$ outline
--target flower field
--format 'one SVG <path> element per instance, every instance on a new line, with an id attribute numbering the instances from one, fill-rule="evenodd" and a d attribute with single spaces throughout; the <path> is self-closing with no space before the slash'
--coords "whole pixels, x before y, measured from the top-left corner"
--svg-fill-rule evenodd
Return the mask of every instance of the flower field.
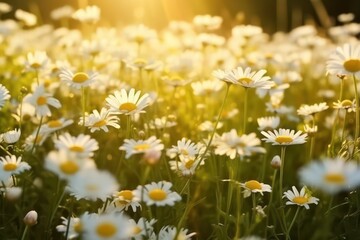
<path id="1" fill-rule="evenodd" d="M 340 25 L 324 31 L 312 25 L 299 26 L 287 33 L 279 32 L 269 35 L 259 26 L 240 24 L 225 28 L 221 16 L 196 15 L 191 22 L 172 21 L 163 29 L 154 29 L 140 23 L 116 28 L 100 24 L 101 10 L 95 5 L 75 10 L 67 5 L 50 13 L 55 24 L 40 24 L 34 14 L 0 3 L 0 13 L 15 12 L 14 19 L 0 20 L 0 210 L 0 239 L 170 239 L 360 239 L 360 116 L 359 99 L 360 62 L 359 23 L 354 23 L 352 14 L 339 15 Z M 77 28 L 70 26 L 70 20 L 78 24 Z"/>

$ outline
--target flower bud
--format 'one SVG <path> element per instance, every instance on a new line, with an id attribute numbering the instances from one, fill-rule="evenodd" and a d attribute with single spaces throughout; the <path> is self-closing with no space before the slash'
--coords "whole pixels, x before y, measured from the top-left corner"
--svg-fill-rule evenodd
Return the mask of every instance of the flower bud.
<path id="1" fill-rule="evenodd" d="M 36 211 L 32 210 L 33 211 L 29 211 L 26 215 L 23 220 L 26 225 L 29 226 L 33 226 L 37 224 L 37 221 L 38 215 Z"/>
<path id="2" fill-rule="evenodd" d="M 145 153 L 143 157 L 143 158 L 146 162 L 147 163 L 151 165 L 156 164 L 159 160 L 161 156 L 161 151 L 151 150 L 150 150 L 146 152 Z"/>
<path id="3" fill-rule="evenodd" d="M 282 163 L 281 164 L 281 159 L 278 154 L 277 156 L 276 154 L 276 157 L 275 155 L 271 161 L 271 165 L 274 169 L 278 169 L 280 168 Z"/>
<path id="4" fill-rule="evenodd" d="M 11 188 L 6 188 L 5 195 L 6 199 L 9 201 L 14 201 L 18 199 L 20 197 L 22 193 L 22 188 L 20 187 L 9 187 Z"/>

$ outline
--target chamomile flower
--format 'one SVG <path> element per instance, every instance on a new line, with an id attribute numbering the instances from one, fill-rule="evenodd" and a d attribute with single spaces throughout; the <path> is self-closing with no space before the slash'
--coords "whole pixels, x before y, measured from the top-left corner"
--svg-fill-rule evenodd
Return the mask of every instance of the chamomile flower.
<path id="1" fill-rule="evenodd" d="M 15 12 L 15 18 L 23 22 L 25 25 L 30 27 L 36 25 L 37 23 L 37 19 L 36 15 L 32 14 L 32 13 L 19 9 L 18 8 Z"/>
<path id="2" fill-rule="evenodd" d="M 191 83 L 191 86 L 193 90 L 194 95 L 201 96 L 211 95 L 211 94 L 219 92 L 222 89 L 223 85 L 221 82 L 213 80 L 207 80 L 205 81 L 199 82 L 195 82 Z"/>
<path id="3" fill-rule="evenodd" d="M 90 5 L 92 6 L 86 6 L 85 8 L 76 10 L 72 15 L 72 18 L 84 23 L 97 23 L 95 22 L 99 21 L 101 12 L 99 7 L 94 5 Z"/>
<path id="4" fill-rule="evenodd" d="M 13 129 L 15 130 L 8 131 L 3 134 L 2 133 L 2 138 L 5 143 L 10 144 L 16 143 L 19 139 L 21 135 L 21 130 L 19 129 Z"/>
<path id="5" fill-rule="evenodd" d="M 173 145 L 172 148 L 167 151 L 167 155 L 171 158 L 175 158 L 176 156 L 191 157 L 195 157 L 198 153 L 199 155 L 199 149 L 197 144 L 188 139 L 184 138 L 181 138 L 183 139 L 177 141 L 177 145 Z"/>
<path id="6" fill-rule="evenodd" d="M 77 174 L 70 178 L 68 184 L 68 190 L 77 200 L 84 199 L 95 201 L 100 198 L 103 201 L 112 196 L 112 195 L 119 187 L 119 186 L 116 180 L 110 173 L 106 171 L 102 171 L 94 169 L 88 169 L 85 171 L 81 171 Z"/>
<path id="7" fill-rule="evenodd" d="M 67 69 L 62 69 L 59 75 L 60 79 L 71 87 L 76 89 L 80 89 L 80 88 L 89 86 L 96 81 L 96 79 L 98 75 L 99 74 L 95 72 L 89 73 L 83 72 L 79 72 L 73 73 L 71 70 Z"/>
<path id="8" fill-rule="evenodd" d="M 164 206 L 166 205 L 173 206 L 176 202 L 181 200 L 181 196 L 177 193 L 170 190 L 171 186 L 172 188 L 172 183 L 164 181 L 161 181 L 157 183 L 153 182 L 144 186 L 138 186 L 136 190 L 134 190 L 134 194 L 138 199 L 142 199 L 148 206 L 154 205 L 159 206 Z"/>
<path id="9" fill-rule="evenodd" d="M 318 204 L 319 199 L 311 196 L 311 195 L 305 186 L 300 190 L 300 193 L 294 185 L 292 188 L 292 192 L 291 190 L 284 192 L 283 198 L 285 198 L 286 197 L 289 201 L 286 202 L 286 205 L 294 205 L 303 206 L 307 209 L 309 209 L 309 204 Z"/>
<path id="10" fill-rule="evenodd" d="M 127 211 L 130 206 L 132 210 L 134 211 L 132 212 L 136 212 L 138 206 L 139 207 L 141 208 L 141 205 L 137 198 L 134 195 L 134 191 L 125 189 L 113 194 L 113 198 L 114 197 L 112 204 L 114 204 L 116 208 L 116 210 L 122 211 L 123 210 Z"/>
<path id="11" fill-rule="evenodd" d="M 67 232 L 68 240 L 69 239 L 73 239 L 76 238 L 82 233 L 83 229 L 83 225 L 81 222 L 80 218 L 76 217 L 70 217 L 69 222 L 67 218 L 61 216 L 62 224 L 56 226 L 56 230 L 61 233 L 65 236 Z M 69 228 L 68 226 L 69 224 Z"/>
<path id="12" fill-rule="evenodd" d="M 110 111 L 115 113 L 120 114 L 132 115 L 138 113 L 142 113 L 146 111 L 142 110 L 149 105 L 149 96 L 148 94 L 144 94 L 144 95 L 140 97 L 141 91 L 134 92 L 136 91 L 133 88 L 127 93 L 125 89 L 123 89 L 120 91 L 116 91 L 114 94 L 107 97 L 106 100 L 107 103 L 110 108 Z"/>
<path id="13" fill-rule="evenodd" d="M 115 127 L 113 128 L 119 129 L 120 127 L 119 123 L 119 118 L 111 113 L 108 109 L 104 108 L 102 108 L 99 113 L 97 110 L 93 110 L 91 114 L 87 116 L 85 116 L 85 126 L 89 128 L 91 133 L 92 133 L 99 130 L 104 130 L 102 131 L 107 132 L 109 131 L 108 126 Z M 81 117 L 79 121 L 79 125 L 83 123 L 83 118 Z"/>
<path id="14" fill-rule="evenodd" d="M 149 221 L 142 217 L 136 222 L 132 219 L 129 220 L 131 223 L 133 227 L 132 236 L 131 234 L 131 239 L 137 240 L 141 240 L 145 238 L 147 238 L 147 236 L 151 236 L 154 234 L 154 230 L 153 226 L 157 221 L 156 219 L 152 219 Z"/>
<path id="15" fill-rule="evenodd" d="M 328 103 L 322 102 L 324 103 L 310 105 L 306 105 L 306 104 L 301 106 L 297 111 L 298 115 L 306 116 L 313 115 L 317 113 L 321 112 L 329 108 L 330 107 L 326 104 Z"/>
<path id="16" fill-rule="evenodd" d="M 178 231 L 176 227 L 172 226 L 166 226 L 162 228 L 161 229 L 159 233 L 158 238 L 164 240 L 175 240 L 173 239 L 180 240 L 191 240 L 191 237 L 195 235 L 196 234 L 195 232 L 191 233 L 188 233 L 189 230 L 188 229 L 184 229 L 182 228 Z"/>
<path id="17" fill-rule="evenodd" d="M 331 159 L 327 158 L 319 161 L 313 161 L 299 170 L 299 174 L 301 182 L 305 184 L 321 190 L 330 194 L 335 194 L 341 191 L 349 191 L 354 188 L 360 185 L 360 169 L 358 165 L 355 161 L 346 161 L 340 158 Z"/>
<path id="18" fill-rule="evenodd" d="M 275 129 L 279 126 L 280 122 L 280 118 L 277 116 L 273 117 L 274 116 L 270 117 L 266 117 L 258 118 L 257 120 L 258 126 L 259 124 L 258 130 L 262 131 L 265 130 L 271 130 Z"/>
<path id="19" fill-rule="evenodd" d="M 205 131 L 210 132 L 214 131 L 215 125 L 216 124 L 212 122 L 207 120 L 208 121 L 205 121 L 199 124 L 198 129 L 201 131 Z M 218 122 L 216 129 L 221 129 L 223 127 L 223 123 L 222 122 Z"/>
<path id="20" fill-rule="evenodd" d="M 220 27 L 223 20 L 222 18 L 218 16 L 204 15 L 198 15 L 194 17 L 193 22 L 194 25 L 201 30 L 215 30 L 219 28 Z"/>
<path id="21" fill-rule="evenodd" d="M 195 174 L 195 170 L 197 169 L 199 164 L 202 165 L 204 165 L 204 160 L 203 162 L 201 158 L 192 157 L 188 157 L 190 156 L 185 157 L 182 155 L 180 155 L 179 160 L 174 160 L 169 162 L 171 170 L 172 170 L 178 173 L 183 176 L 189 176 Z"/>
<path id="22" fill-rule="evenodd" d="M 327 63 L 327 70 L 330 74 L 337 75 L 350 75 L 355 74 L 358 79 L 360 76 L 360 45 L 358 44 L 356 45 L 347 43 L 340 47 L 337 47 L 335 52 L 330 56 L 330 58 Z"/>
<path id="23" fill-rule="evenodd" d="M 338 100 L 338 101 L 333 103 L 333 108 L 336 109 L 343 109 L 348 111 L 346 112 L 355 112 L 356 110 L 356 104 L 355 99 L 351 101 L 352 100 L 346 99 L 342 101 Z"/>
<path id="24" fill-rule="evenodd" d="M 6 100 L 10 99 L 10 95 L 8 89 L 4 86 L 1 84 L 0 85 L 0 110 L 4 105 Z"/>
<path id="25" fill-rule="evenodd" d="M 150 129 L 161 129 L 170 128 L 177 125 L 177 123 L 178 122 L 174 121 L 175 117 L 174 115 L 170 115 L 166 117 L 156 118 L 153 120 L 149 122 L 149 125 Z M 145 127 L 147 126 L 146 124 Z"/>
<path id="26" fill-rule="evenodd" d="M 45 141 L 49 135 L 48 133 L 39 132 L 39 134 L 36 134 L 36 131 L 35 131 L 25 139 L 25 142 L 23 146 L 26 151 L 30 151 L 33 147 L 34 145 L 34 141 L 36 146 L 41 146 Z M 36 137 L 36 141 L 35 143 L 35 139 Z"/>
<path id="27" fill-rule="evenodd" d="M 66 18 L 70 18 L 74 12 L 74 9 L 69 5 L 64 5 L 64 6 L 57 8 L 51 11 L 50 14 L 51 19 L 56 20 L 58 20 Z"/>
<path id="28" fill-rule="evenodd" d="M 241 157 L 250 156 L 254 153 L 265 153 L 265 149 L 259 146 L 262 142 L 257 138 L 255 133 L 245 134 L 239 136 L 234 128 L 229 132 L 224 133 L 220 136 L 215 138 L 214 143 L 212 144 L 216 146 L 215 150 L 215 154 L 220 155 L 225 155 L 230 157 L 230 159 L 234 159 L 237 155 Z"/>
<path id="29" fill-rule="evenodd" d="M 156 138 L 155 136 L 151 136 L 151 137 L 145 140 L 141 140 L 127 139 L 124 140 L 124 143 L 119 149 L 127 152 L 125 158 L 128 158 L 135 154 L 142 154 L 147 152 L 151 150 L 154 151 L 161 151 L 164 149 L 164 145 L 161 142 L 161 140 Z"/>
<path id="30" fill-rule="evenodd" d="M 49 93 L 46 93 L 43 85 L 39 85 L 32 94 L 28 95 L 24 98 L 24 102 L 27 102 L 34 106 L 36 115 L 42 117 L 47 116 L 51 116 L 51 112 L 49 106 L 56 107 L 54 108 L 59 108 L 61 107 L 61 103 Z"/>
<path id="31" fill-rule="evenodd" d="M 145 26 L 141 24 L 138 25 L 130 26 L 124 29 L 124 32 L 125 36 L 130 42 L 134 42 L 140 45 L 144 43 L 153 39 L 156 39 L 157 36 L 156 31 Z"/>
<path id="32" fill-rule="evenodd" d="M 230 78 L 231 70 L 227 69 L 226 70 L 218 69 L 214 71 L 213 71 L 212 75 L 219 80 L 224 82 L 228 84 L 236 84 L 237 82 L 234 78 Z"/>
<path id="33" fill-rule="evenodd" d="M 297 131 L 295 134 L 295 130 L 285 129 L 279 128 L 281 129 L 270 131 L 262 131 L 261 134 L 265 136 L 265 138 L 261 139 L 267 143 L 272 143 L 272 145 L 279 145 L 284 146 L 291 145 L 302 144 L 306 142 L 307 134 L 303 134 L 302 131 Z"/>
<path id="34" fill-rule="evenodd" d="M 26 61 L 25 64 L 26 68 L 30 70 L 37 71 L 42 70 L 46 68 L 49 62 L 49 59 L 46 52 L 44 51 L 37 51 L 33 52 L 29 52 L 27 55 Z"/>
<path id="35" fill-rule="evenodd" d="M 40 132 L 45 133 L 52 133 L 59 130 L 64 128 L 72 124 L 73 124 L 73 120 L 71 119 L 60 118 L 60 119 L 51 120 L 41 126 Z"/>
<path id="36" fill-rule="evenodd" d="M 93 139 L 88 135 L 81 134 L 76 137 L 72 136 L 68 133 L 64 133 L 57 138 L 59 139 L 54 140 L 55 146 L 58 150 L 64 150 L 75 153 L 79 156 L 84 158 L 91 157 L 94 155 L 94 151 L 98 150 L 99 149 L 98 142 L 94 139 Z"/>
<path id="37" fill-rule="evenodd" d="M 250 197 L 251 193 L 259 193 L 263 196 L 263 192 L 271 192 L 272 190 L 270 185 L 258 182 L 257 180 L 249 180 L 244 183 L 240 183 L 240 186 L 244 188 L 243 195 L 244 193 L 244 198 Z"/>
<path id="38" fill-rule="evenodd" d="M 239 67 L 237 68 L 232 70 L 227 77 L 231 80 L 230 81 L 235 83 L 235 84 L 243 86 L 245 88 L 251 88 L 270 89 L 274 84 L 274 82 L 270 80 L 270 77 L 266 76 L 264 76 L 266 72 L 266 70 L 255 71 L 251 71 L 251 70 L 250 66 L 245 69 Z"/>
<path id="39" fill-rule="evenodd" d="M 122 214 L 114 213 L 106 213 L 102 214 L 86 214 L 81 217 L 81 222 L 83 229 L 83 233 L 82 235 L 83 239 L 92 240 L 107 240 L 126 239 L 130 239 L 134 227 L 133 223 L 129 221 L 129 218 Z"/>
<path id="40" fill-rule="evenodd" d="M 22 161 L 22 157 L 17 157 L 14 155 L 7 155 L 4 157 L 0 157 L 0 181 L 6 181 L 10 176 L 19 174 L 31 168 L 29 164 L 25 162 Z"/>

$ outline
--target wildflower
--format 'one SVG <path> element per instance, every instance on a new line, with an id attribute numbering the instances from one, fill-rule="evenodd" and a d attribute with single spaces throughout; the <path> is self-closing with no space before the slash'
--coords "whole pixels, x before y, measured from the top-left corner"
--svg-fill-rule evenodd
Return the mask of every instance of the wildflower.
<path id="1" fill-rule="evenodd" d="M 231 79 L 231 81 L 238 85 L 240 85 L 244 87 L 245 88 L 253 88 L 270 89 L 274 84 L 271 80 L 270 82 L 270 77 L 264 75 L 266 72 L 266 70 L 255 71 L 251 72 L 251 68 L 247 67 L 246 69 L 239 67 L 237 68 L 232 70 L 227 77 L 227 78 Z"/>
<path id="2" fill-rule="evenodd" d="M 260 131 L 267 130 L 271 130 L 275 129 L 279 126 L 280 122 L 280 118 L 277 116 L 273 117 L 265 117 L 259 118 L 258 117 L 257 122 L 259 126 L 258 128 Z"/>
<path id="3" fill-rule="evenodd" d="M 268 143 L 272 143 L 272 145 L 279 145 L 284 146 L 291 145 L 302 144 L 306 142 L 307 134 L 302 134 L 302 131 L 297 131 L 296 134 L 294 130 L 280 128 L 279 130 L 267 131 L 263 131 L 260 133 L 266 137 L 262 139 L 262 140 Z"/>
<path id="4" fill-rule="evenodd" d="M 11 5 L 7 4 L 8 3 L 1 2 L 0 5 L 0 13 L 7 13 L 11 11 L 12 9 Z"/>
<path id="5" fill-rule="evenodd" d="M 156 32 L 152 29 L 149 28 L 141 24 L 140 25 L 130 26 L 124 29 L 124 33 L 126 38 L 131 42 L 134 42 L 140 45 L 146 42 L 156 38 Z"/>
<path id="6" fill-rule="evenodd" d="M 185 229 L 181 228 L 180 230 L 177 230 L 177 228 L 173 226 L 164 226 L 166 227 L 162 227 L 159 233 L 158 238 L 158 239 L 167 240 L 181 239 L 184 240 L 191 240 L 191 237 L 195 235 L 196 234 L 195 232 L 191 233 L 188 234 L 189 229 Z"/>
<path id="7" fill-rule="evenodd" d="M 238 82 L 234 79 L 229 77 L 231 73 L 231 70 L 227 69 L 228 70 L 223 70 L 220 69 L 213 71 L 212 75 L 216 78 L 228 84 L 235 84 Z"/>
<path id="8" fill-rule="evenodd" d="M 355 112 L 356 110 L 356 104 L 355 99 L 351 101 L 352 100 L 346 99 L 342 101 L 338 100 L 338 101 L 333 103 L 333 108 L 336 109 L 343 109 L 348 111 L 349 112 Z"/>
<path id="9" fill-rule="evenodd" d="M 85 6 L 87 7 L 83 9 L 79 9 L 72 14 L 72 18 L 84 23 L 97 23 L 95 22 L 99 21 L 101 12 L 99 7 L 94 5 L 90 5 L 92 6 Z"/>
<path id="10" fill-rule="evenodd" d="M 125 215 L 121 214 L 114 213 L 98 214 L 92 213 L 94 214 L 86 214 L 81 217 L 81 222 L 83 230 L 82 238 L 90 240 L 99 240 L 120 239 L 130 239 L 131 234 L 134 227 L 133 225 Z"/>
<path id="11" fill-rule="evenodd" d="M 198 129 L 201 131 L 213 132 L 214 131 L 215 123 L 214 123 L 210 121 L 206 121 L 199 124 Z M 219 129 L 223 127 L 223 123 L 222 122 L 218 122 L 216 129 Z"/>
<path id="12" fill-rule="evenodd" d="M 191 86 L 193 90 L 194 94 L 194 95 L 201 96 L 211 95 L 212 94 L 218 92 L 222 89 L 223 85 L 221 82 L 212 80 L 206 80 L 208 81 L 196 82 L 192 83 Z"/>
<path id="13" fill-rule="evenodd" d="M 43 133 L 52 133 L 59 130 L 64 128 L 72 124 L 73 122 L 73 120 L 71 119 L 59 118 L 61 119 L 51 120 L 41 126 L 40 132 Z"/>
<path id="14" fill-rule="evenodd" d="M 195 157 L 198 153 L 199 155 L 199 149 L 196 143 L 194 143 L 190 140 L 185 138 L 181 138 L 183 139 L 177 141 L 177 145 L 173 145 L 172 148 L 167 151 L 167 155 L 171 158 L 175 158 L 176 156 L 191 157 Z"/>
<path id="15" fill-rule="evenodd" d="M 99 130 L 103 130 L 104 132 L 108 132 L 108 126 L 110 126 L 118 129 L 120 126 L 118 123 L 119 119 L 118 117 L 111 114 L 108 109 L 104 108 L 102 108 L 99 113 L 97 110 L 93 110 L 91 114 L 87 116 L 85 116 L 85 126 L 89 128 L 91 133 L 92 133 Z M 83 121 L 82 116 L 79 121 L 79 125 L 83 123 Z"/>
<path id="16" fill-rule="evenodd" d="M 0 110 L 4 105 L 6 100 L 10 99 L 10 95 L 8 89 L 4 86 L 1 84 L 0 85 Z"/>
<path id="17" fill-rule="evenodd" d="M 25 162 L 22 161 L 22 157 L 17 157 L 14 155 L 7 155 L 4 157 L 0 157 L 0 182 L 2 181 L 6 181 L 10 176 L 19 174 L 31 168 L 29 164 Z"/>
<path id="18" fill-rule="evenodd" d="M 160 151 L 164 149 L 164 145 L 162 144 L 160 139 L 158 139 L 154 136 L 151 136 L 151 137 L 145 140 L 141 140 L 125 139 L 123 145 L 118 149 L 126 151 L 126 156 L 124 157 L 128 158 L 135 154 L 138 154 L 145 153 L 151 150 Z"/>
<path id="19" fill-rule="evenodd" d="M 307 209 L 309 209 L 309 204 L 315 204 L 317 205 L 319 200 L 318 198 L 312 197 L 308 190 L 305 186 L 301 188 L 300 194 L 294 185 L 292 188 L 292 192 L 291 190 L 284 192 L 283 198 L 285 198 L 286 197 L 289 201 L 286 202 L 286 205 L 294 205 L 303 206 Z"/>
<path id="20" fill-rule="evenodd" d="M 81 157 L 85 158 L 87 157 L 91 157 L 95 154 L 93 152 L 99 149 L 98 142 L 94 139 L 90 138 L 92 137 L 88 135 L 81 134 L 76 137 L 71 136 L 69 133 L 64 133 L 57 138 L 59 139 L 54 140 L 55 146 L 58 150 L 65 150 L 76 154 Z"/>
<path id="21" fill-rule="evenodd" d="M 271 166 L 275 169 L 280 169 L 282 162 L 281 164 L 281 159 L 279 155 L 275 155 L 272 159 L 271 162 Z"/>
<path id="22" fill-rule="evenodd" d="M 109 197 L 117 190 L 119 186 L 116 180 L 110 173 L 106 171 L 102 171 L 94 169 L 89 169 L 86 171 L 82 171 L 77 174 L 71 178 L 69 180 L 68 184 L 70 195 L 73 195 L 77 200 L 84 199 L 95 201 L 100 198 L 103 201 Z"/>
<path id="23" fill-rule="evenodd" d="M 318 131 L 318 126 L 314 125 L 316 126 L 311 126 L 307 124 L 305 124 L 304 127 L 304 131 L 309 137 L 313 137 Z"/>
<path id="24" fill-rule="evenodd" d="M 59 75 L 59 76 L 61 80 L 62 81 L 66 83 L 71 87 L 76 89 L 80 89 L 80 88 L 89 86 L 96 81 L 96 77 L 98 76 L 98 73 L 94 72 L 91 73 L 79 72 L 74 73 L 70 70 L 66 69 L 62 69 Z"/>
<path id="25" fill-rule="evenodd" d="M 159 206 L 164 206 L 166 205 L 173 206 L 176 202 L 181 200 L 181 196 L 177 193 L 170 190 L 171 186 L 172 188 L 172 183 L 164 181 L 161 181 L 157 183 L 153 182 L 144 186 L 138 186 L 136 190 L 134 190 L 134 194 L 138 199 L 142 199 L 148 206 L 154 205 Z"/>
<path id="26" fill-rule="evenodd" d="M 194 25 L 201 30 L 214 30 L 219 29 L 223 20 L 222 18 L 218 16 L 204 15 L 198 15 L 194 17 L 193 22 Z"/>
<path id="27" fill-rule="evenodd" d="M 270 192 L 272 191 L 271 186 L 267 184 L 261 183 L 255 180 L 251 180 L 244 183 L 240 183 L 241 187 L 242 187 L 246 190 L 243 191 L 244 195 L 244 198 L 250 197 L 251 193 L 255 193 L 259 192 L 262 196 L 263 194 L 263 192 Z"/>
<path id="28" fill-rule="evenodd" d="M 134 191 L 125 189 L 119 192 L 117 192 L 114 194 L 113 195 L 114 199 L 112 203 L 113 204 L 115 205 L 116 209 L 120 211 L 124 210 L 127 211 L 130 206 L 134 213 L 135 211 L 136 213 L 137 207 L 140 207 L 141 209 L 141 205 L 138 200 L 134 195 Z"/>
<path id="29" fill-rule="evenodd" d="M 330 58 L 327 63 L 327 70 L 330 74 L 337 75 L 350 75 L 355 74 L 358 79 L 360 76 L 360 45 L 349 44 L 347 43 L 340 47 L 337 47 L 335 53 L 331 54 Z"/>
<path id="30" fill-rule="evenodd" d="M 149 122 L 149 127 L 152 129 L 161 129 L 170 128 L 177 125 L 176 121 L 174 121 L 175 116 L 174 115 L 170 115 L 166 117 L 156 118 L 153 120 Z"/>
<path id="31" fill-rule="evenodd" d="M 232 32 L 232 36 L 237 37 L 243 37 L 248 38 L 262 34 L 263 31 L 261 27 L 256 26 L 252 25 L 240 25 L 233 27 Z"/>
<path id="32" fill-rule="evenodd" d="M 156 219 L 152 219 L 149 221 L 142 217 L 136 222 L 132 219 L 129 220 L 131 223 L 133 227 L 132 236 L 131 234 L 131 239 L 137 240 L 141 240 L 147 237 L 148 236 L 152 236 L 154 234 L 154 230 L 153 226 L 157 221 Z M 149 238 L 152 239 L 151 237 Z"/>
<path id="33" fill-rule="evenodd" d="M 32 210 L 33 211 L 29 211 L 25 216 L 23 220 L 25 224 L 25 225 L 29 226 L 33 226 L 37 224 L 37 221 L 38 215 L 36 211 Z"/>
<path id="34" fill-rule="evenodd" d="M 15 129 L 4 133 L 3 135 L 2 133 L 2 137 L 5 143 L 6 142 L 7 144 L 11 144 L 16 143 L 19 139 L 21 135 L 21 130 L 19 129 Z"/>
<path id="35" fill-rule="evenodd" d="M 149 105 L 149 95 L 145 94 L 141 97 L 140 98 L 141 91 L 137 91 L 135 94 L 135 89 L 132 88 L 128 93 L 127 93 L 125 89 L 120 90 L 122 91 L 116 91 L 113 96 L 112 94 L 106 98 L 106 103 L 107 101 L 109 108 L 110 106 L 110 111 L 119 114 L 133 115 L 136 113 L 142 113 L 146 111 L 142 110 Z"/>
<path id="36" fill-rule="evenodd" d="M 74 10 L 70 5 L 67 5 L 60 7 L 51 11 L 50 14 L 51 19 L 55 20 L 59 20 L 65 18 L 70 18 L 74 12 Z"/>
<path id="37" fill-rule="evenodd" d="M 43 85 L 39 85 L 32 94 L 28 95 L 24 98 L 24 102 L 28 102 L 35 107 L 36 116 L 37 115 L 41 117 L 47 116 L 51 116 L 51 112 L 49 106 L 55 107 L 56 108 L 60 108 L 61 104 L 57 99 L 52 97 L 51 94 L 45 92 L 45 89 Z"/>
<path id="38" fill-rule="evenodd" d="M 25 139 L 25 142 L 23 146 L 26 151 L 30 151 L 33 147 L 34 145 L 34 141 L 36 146 L 41 146 L 45 141 L 49 135 L 50 134 L 46 133 L 39 132 L 38 136 L 36 133 L 36 131 L 35 131 Z M 36 142 L 35 143 L 35 139 L 36 137 Z M 37 139 L 36 136 L 36 134 L 37 135 Z"/>
<path id="39" fill-rule="evenodd" d="M 196 170 L 199 164 L 202 165 L 204 165 L 204 160 L 203 162 L 201 158 L 192 157 L 188 157 L 190 156 L 185 157 L 182 155 L 179 156 L 179 161 L 177 160 L 171 161 L 169 162 L 171 170 L 172 170 L 179 173 L 183 176 L 187 176 L 195 174 L 195 170 Z"/>
<path id="40" fill-rule="evenodd" d="M 62 223 L 62 224 L 56 226 L 56 230 L 61 233 L 65 236 L 67 232 L 68 240 L 69 239 L 73 239 L 76 238 L 82 233 L 83 229 L 83 225 L 81 222 L 80 218 L 76 217 L 70 217 L 68 222 L 68 219 L 64 217 L 61 217 Z M 69 228 L 68 226 L 69 224 Z"/>
<path id="41" fill-rule="evenodd" d="M 265 153 L 265 149 L 259 146 L 261 142 L 257 137 L 255 133 L 245 134 L 238 136 L 236 131 L 237 130 L 233 129 L 229 132 L 223 133 L 221 137 L 216 137 L 213 144 L 216 145 L 215 154 L 220 155 L 226 155 L 230 157 L 230 159 L 235 159 L 236 155 L 238 155 L 241 157 L 250 156 L 254 153 Z"/>
<path id="42" fill-rule="evenodd" d="M 313 114 L 321 112 L 329 108 L 330 107 L 326 104 L 328 103 L 323 102 L 323 103 L 311 105 L 306 105 L 306 104 L 301 106 L 297 111 L 298 115 L 308 116 L 311 115 L 315 115 Z"/>
<path id="43" fill-rule="evenodd" d="M 37 20 L 36 15 L 33 14 L 23 10 L 19 9 L 18 8 L 15 12 L 15 18 L 23 22 L 26 26 L 31 27 L 37 24 Z"/>
<path id="44" fill-rule="evenodd" d="M 27 55 L 26 61 L 25 64 L 27 69 L 36 71 L 43 70 L 48 65 L 49 61 L 49 59 L 46 52 L 44 51 L 36 51 L 34 52 L 29 52 Z"/>
<path id="45" fill-rule="evenodd" d="M 335 194 L 341 191 L 348 191 L 360 185 L 360 169 L 355 161 L 346 161 L 340 158 L 331 159 L 327 158 L 320 161 L 314 161 L 300 169 L 299 172 L 300 180 L 305 184 L 319 189 L 330 194 Z"/>

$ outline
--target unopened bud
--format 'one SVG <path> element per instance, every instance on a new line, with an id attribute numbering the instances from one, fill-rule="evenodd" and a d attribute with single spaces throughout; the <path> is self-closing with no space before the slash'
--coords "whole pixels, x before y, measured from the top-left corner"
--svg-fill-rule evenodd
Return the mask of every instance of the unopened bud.
<path id="1" fill-rule="evenodd" d="M 281 166 L 281 159 L 277 154 L 276 157 L 275 155 L 271 161 L 271 166 L 275 169 L 279 169 Z"/>
<path id="2" fill-rule="evenodd" d="M 144 139 L 146 135 L 144 131 L 142 130 L 141 129 L 138 133 L 138 136 L 142 139 Z"/>
<path id="3" fill-rule="evenodd" d="M 143 158 L 146 162 L 147 163 L 151 165 L 156 164 L 159 160 L 161 156 L 161 151 L 153 150 L 148 150 L 150 151 L 146 151 L 143 157 Z"/>
<path id="4" fill-rule="evenodd" d="M 33 226 L 37 224 L 37 221 L 38 215 L 36 211 L 32 210 L 33 211 L 29 211 L 26 215 L 23 220 L 26 225 L 29 226 Z"/>
<path id="5" fill-rule="evenodd" d="M 14 201 L 18 199 L 21 196 L 22 192 L 22 188 L 18 187 L 12 187 L 10 188 L 6 188 L 5 195 L 6 199 L 10 201 Z"/>

